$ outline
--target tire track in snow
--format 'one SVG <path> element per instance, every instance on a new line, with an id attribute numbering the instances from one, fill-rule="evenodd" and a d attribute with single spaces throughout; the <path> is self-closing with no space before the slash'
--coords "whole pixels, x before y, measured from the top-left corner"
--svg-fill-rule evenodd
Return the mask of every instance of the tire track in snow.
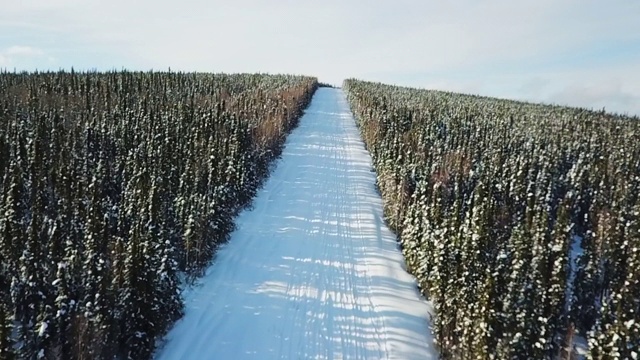
<path id="1" fill-rule="evenodd" d="M 220 249 L 213 264 L 196 286 L 185 291 L 186 314 L 167 335 L 166 344 L 157 351 L 156 359 L 437 359 L 427 323 L 430 307 L 418 294 L 414 279 L 402 269 L 403 260 L 393 235 L 380 220 L 382 216 L 382 202 L 374 187 L 375 175 L 371 170 L 371 160 L 364 147 L 342 91 L 335 89 L 319 89 L 297 128 L 288 138 L 280 162 L 254 201 L 253 208 L 242 213 L 236 220 L 237 228 L 228 244 Z"/>

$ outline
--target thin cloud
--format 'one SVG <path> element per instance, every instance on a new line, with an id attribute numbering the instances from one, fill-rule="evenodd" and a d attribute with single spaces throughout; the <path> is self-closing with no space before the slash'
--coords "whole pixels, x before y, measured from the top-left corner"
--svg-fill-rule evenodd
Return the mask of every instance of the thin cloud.
<path id="1" fill-rule="evenodd" d="M 44 54 L 44 52 L 40 49 L 35 48 L 30 46 L 12 46 L 7 49 L 6 49 L 4 53 L 8 56 L 40 56 Z"/>
<path id="2" fill-rule="evenodd" d="M 21 64 L 37 62 L 40 58 L 44 58 L 45 52 L 41 49 L 29 46 L 14 45 L 1 50 L 0 51 L 0 67 L 6 68 L 10 67 L 14 67 Z"/>

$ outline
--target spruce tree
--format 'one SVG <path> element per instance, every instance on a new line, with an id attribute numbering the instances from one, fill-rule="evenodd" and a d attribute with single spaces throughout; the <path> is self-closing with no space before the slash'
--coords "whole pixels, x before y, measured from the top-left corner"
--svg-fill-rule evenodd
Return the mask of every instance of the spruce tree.
<path id="1" fill-rule="evenodd" d="M 12 332 L 13 328 L 12 319 L 8 307 L 4 301 L 0 301 L 0 358 L 8 360 L 11 360 L 16 358 L 14 347 L 14 341 L 12 337 Z"/>

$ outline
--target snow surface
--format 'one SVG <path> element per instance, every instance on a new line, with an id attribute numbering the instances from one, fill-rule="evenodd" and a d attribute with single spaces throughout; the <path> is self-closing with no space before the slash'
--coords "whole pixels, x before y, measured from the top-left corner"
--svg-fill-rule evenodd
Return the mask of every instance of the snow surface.
<path id="1" fill-rule="evenodd" d="M 583 254 L 583 250 L 582 245 L 583 237 L 578 235 L 573 235 L 569 256 L 569 264 L 570 266 L 566 289 L 566 298 L 565 303 L 568 304 L 573 296 L 575 277 L 579 266 L 578 262 Z M 573 349 L 577 357 L 577 360 L 582 360 L 587 358 L 588 352 L 588 342 L 582 334 L 575 334 L 573 340 Z"/>
<path id="2" fill-rule="evenodd" d="M 573 296 L 575 277 L 577 273 L 579 266 L 578 262 L 583 254 L 582 243 L 583 237 L 576 235 L 572 235 L 571 242 L 568 257 L 569 255 L 569 275 L 568 273 L 565 289 L 565 310 L 569 310 L 569 305 Z"/>
<path id="3" fill-rule="evenodd" d="M 429 331 L 430 305 L 419 295 L 415 280 L 404 269 L 404 261 L 394 235 L 383 222 L 381 199 L 375 188 L 375 174 L 342 90 L 321 88 L 316 93 L 299 126 L 289 135 L 282 158 L 254 202 L 253 209 L 245 211 L 236 219 L 237 228 L 228 244 L 219 250 L 214 262 L 197 286 L 185 290 L 186 314 L 171 330 L 156 354 L 157 359 L 434 359 L 438 356 Z"/>

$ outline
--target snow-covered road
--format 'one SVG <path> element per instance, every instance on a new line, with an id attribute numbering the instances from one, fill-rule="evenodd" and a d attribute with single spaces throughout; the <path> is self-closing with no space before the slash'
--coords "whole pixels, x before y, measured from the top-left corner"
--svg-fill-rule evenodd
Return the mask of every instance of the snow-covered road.
<path id="1" fill-rule="evenodd" d="M 156 358 L 165 360 L 194 359 L 436 359 L 437 355 L 428 328 L 428 305 L 419 295 L 413 278 L 403 270 L 403 259 L 392 232 L 385 226 L 382 213 L 382 202 L 375 188 L 375 175 L 372 171 L 370 157 L 361 140 L 342 90 L 321 88 L 316 93 L 300 124 L 288 138 L 283 154 L 271 176 L 254 201 L 253 209 L 245 211 L 236 219 L 237 227 L 228 244 L 218 251 L 215 261 L 198 284 L 185 292 L 186 314 L 167 335 L 165 344 L 157 351 Z"/>

